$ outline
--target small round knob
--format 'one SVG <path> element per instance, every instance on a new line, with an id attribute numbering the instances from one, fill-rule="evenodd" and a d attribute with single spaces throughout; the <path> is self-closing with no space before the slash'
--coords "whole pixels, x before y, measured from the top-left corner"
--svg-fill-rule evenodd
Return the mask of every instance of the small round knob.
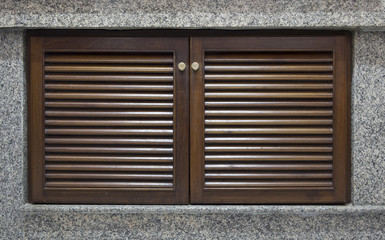
<path id="1" fill-rule="evenodd" d="M 184 62 L 180 62 L 178 65 L 178 67 L 180 71 L 184 71 L 185 70 L 187 66 Z"/>
<path id="2" fill-rule="evenodd" d="M 194 62 L 191 64 L 191 68 L 195 71 L 197 71 L 199 68 L 199 63 L 198 62 Z"/>

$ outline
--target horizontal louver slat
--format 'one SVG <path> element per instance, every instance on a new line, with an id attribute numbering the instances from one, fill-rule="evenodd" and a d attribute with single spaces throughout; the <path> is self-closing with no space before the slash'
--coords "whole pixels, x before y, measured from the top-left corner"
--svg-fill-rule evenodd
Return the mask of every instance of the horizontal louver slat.
<path id="1" fill-rule="evenodd" d="M 220 80 L 231 81 L 270 81 L 268 80 L 275 81 L 306 81 L 304 82 L 311 81 L 329 81 L 333 79 L 333 75 L 329 74 L 304 74 L 300 73 L 296 74 L 285 74 L 281 73 L 277 74 L 271 74 L 265 73 L 267 74 L 205 74 L 205 80 L 222 81 Z"/>
<path id="2" fill-rule="evenodd" d="M 228 127 L 230 128 L 207 128 L 205 129 L 205 133 L 210 134 L 332 134 L 332 129 L 330 128 L 232 128 Z"/>
<path id="3" fill-rule="evenodd" d="M 76 181 L 72 182 L 68 181 L 64 182 L 56 181 L 48 181 L 46 185 L 53 188 L 57 187 L 72 188 L 144 188 L 157 188 L 155 187 L 164 188 L 172 188 L 173 184 L 169 182 L 122 182 L 124 181 L 116 182 L 106 182 L 96 181 L 88 182 Z"/>
<path id="4" fill-rule="evenodd" d="M 55 155 L 47 154 L 45 158 L 46 161 L 53 162 L 74 162 L 78 161 L 83 162 L 102 162 L 106 163 L 111 162 L 147 162 L 172 163 L 173 161 L 173 157 L 163 157 L 155 156 L 157 157 L 129 156 L 113 156 L 109 155 L 103 156 L 99 155 L 95 156 L 88 155 Z"/>
<path id="5" fill-rule="evenodd" d="M 248 54 L 244 54 L 244 52 L 213 52 L 206 56 L 205 61 L 210 63 L 213 62 L 221 62 L 219 63 L 228 62 L 232 63 L 237 62 L 248 62 L 279 63 L 286 62 L 290 63 L 299 62 L 303 62 L 307 63 L 312 62 L 318 63 L 329 62 L 329 63 L 333 61 L 333 55 L 329 52 L 319 52 L 315 55 L 316 54 L 309 54 L 305 52 L 302 53 L 298 52 L 252 52 L 248 52 Z"/>
<path id="6" fill-rule="evenodd" d="M 287 116 L 332 116 L 333 113 L 332 110 L 277 110 L 237 110 L 233 109 L 235 110 L 206 110 L 205 113 L 206 116 L 220 116 L 224 117 L 229 116 L 243 116 L 247 117 L 254 116 L 274 116 L 278 117 Z"/>
<path id="7" fill-rule="evenodd" d="M 329 155 L 236 155 L 230 154 L 232 155 L 206 155 L 205 160 L 208 161 L 262 161 L 331 161 L 333 156 Z"/>
<path id="8" fill-rule="evenodd" d="M 330 147 L 320 147 L 310 146 L 312 147 L 304 146 L 236 146 L 238 147 L 232 146 L 209 146 L 205 147 L 205 152 L 332 152 L 332 148 Z"/>
<path id="9" fill-rule="evenodd" d="M 239 188 L 250 187 L 280 187 L 278 188 L 287 187 L 332 187 L 332 183 L 329 181 L 325 181 L 321 182 L 317 181 L 293 181 L 289 182 L 283 181 L 268 181 L 264 180 L 266 181 L 261 181 L 235 182 L 237 181 L 229 182 L 220 181 L 216 182 L 212 181 L 207 181 L 206 184 L 207 187 L 235 187 Z"/>
<path id="10" fill-rule="evenodd" d="M 77 108 L 76 111 L 51 110 L 46 110 L 45 115 L 48 117 L 91 117 L 89 118 L 96 117 L 104 118 L 111 117 L 118 117 L 131 118 L 135 117 L 150 118 L 162 117 L 163 118 L 169 118 L 173 117 L 173 112 L 169 111 L 165 112 L 153 111 L 149 111 L 132 112 L 117 110 L 119 111 L 79 111 Z"/>
<path id="11" fill-rule="evenodd" d="M 262 172 L 258 173 L 228 173 L 222 172 L 224 173 L 206 173 L 205 176 L 208 179 L 222 179 L 220 178 L 227 179 L 314 179 L 329 179 L 333 176 L 332 175 L 331 173 L 297 173 L 266 173 Z"/>
<path id="12" fill-rule="evenodd" d="M 265 137 L 208 137 L 211 135 L 207 135 L 209 136 L 205 138 L 205 142 L 210 144 L 213 143 L 227 143 L 231 144 L 238 143 L 251 143 L 258 144 L 265 143 L 263 144 L 272 143 L 296 144 L 298 144 L 296 143 L 307 144 L 331 144 L 333 140 L 332 137 L 276 137 L 269 137 L 271 136 Z"/>
<path id="13" fill-rule="evenodd" d="M 173 177 L 172 174 L 121 174 L 113 173 L 115 174 L 110 173 L 106 174 L 94 173 L 88 174 L 90 173 L 47 173 L 46 176 L 47 178 L 56 179 L 139 179 L 161 179 L 172 180 Z"/>
<path id="14" fill-rule="evenodd" d="M 285 101 L 282 100 L 278 101 L 206 101 L 205 104 L 206 107 L 331 107 L 333 102 L 329 101 L 309 101 L 303 102 L 305 101 Z"/>
<path id="15" fill-rule="evenodd" d="M 291 98 L 300 99 L 304 98 L 317 99 L 332 98 L 332 93 L 306 92 L 274 92 L 270 93 L 264 92 L 256 92 L 252 93 L 246 92 L 230 92 L 232 93 L 224 92 L 207 92 L 209 93 L 205 93 L 205 97 L 209 99 L 222 98 L 256 98 Z"/>
<path id="16" fill-rule="evenodd" d="M 173 76 L 167 75 L 169 76 L 157 75 L 103 75 L 97 74 L 93 75 L 89 75 L 81 74 L 83 75 L 65 74 L 51 74 L 47 73 L 45 76 L 45 79 L 51 81 L 65 81 L 88 82 L 97 82 L 101 81 L 106 82 L 104 81 L 111 82 L 173 82 Z"/>
<path id="17" fill-rule="evenodd" d="M 58 53 L 54 54 L 50 54 L 46 56 L 45 61 L 48 63 L 131 63 L 135 64 L 142 63 L 172 63 L 173 59 L 166 55 L 162 55 L 148 54 L 147 55 L 138 53 L 139 54 L 116 54 L 118 53 L 113 54 L 111 53 L 107 55 L 102 53 L 92 53 L 75 54 Z"/>
<path id="18" fill-rule="evenodd" d="M 173 139 L 167 138 L 152 138 L 154 139 L 148 138 L 105 138 L 101 137 L 95 138 L 90 138 L 78 137 L 74 138 L 69 137 L 65 138 L 61 137 L 46 137 L 45 142 L 48 144 L 94 144 L 99 145 L 99 144 L 103 145 L 108 144 L 118 144 L 141 145 L 172 145 L 173 143 Z"/>
<path id="19" fill-rule="evenodd" d="M 46 129 L 45 133 L 48 135 L 108 135 L 112 136 L 119 135 L 173 135 L 173 130 L 171 129 L 93 129 L 95 128 L 89 129 L 52 129 L 48 128 L 50 129 Z"/>
<path id="20" fill-rule="evenodd" d="M 205 89 L 208 90 L 240 90 L 238 89 L 247 90 L 277 90 L 298 89 L 309 89 L 313 90 L 326 89 L 332 89 L 332 84 L 278 84 L 227 84 L 221 83 L 223 84 L 205 84 Z"/>
<path id="21" fill-rule="evenodd" d="M 173 121 L 160 120 L 46 120 L 45 123 L 46 125 L 55 126 L 108 126 L 106 127 L 115 126 L 171 126 L 173 125 Z"/>
<path id="22" fill-rule="evenodd" d="M 209 64 L 211 65 L 206 65 L 205 70 L 207 72 L 329 72 L 333 70 L 332 66 L 330 65 L 274 65 L 221 65 L 213 65 Z"/>
<path id="23" fill-rule="evenodd" d="M 62 171 L 66 170 L 77 171 L 128 171 L 157 171 L 155 172 L 162 171 L 172 171 L 173 167 L 172 165 L 167 166 L 155 165 L 128 165 L 94 164 L 47 164 L 46 166 L 46 170 L 49 171 Z"/>
<path id="24" fill-rule="evenodd" d="M 133 66 L 102 66 L 94 65 L 96 66 L 88 65 L 77 66 L 71 65 L 46 65 L 45 67 L 45 71 L 48 72 L 116 72 L 123 73 L 121 72 L 147 73 L 152 73 L 156 72 L 161 73 L 172 73 L 174 68 L 170 67 L 161 67 Z"/>
<path id="25" fill-rule="evenodd" d="M 141 102 L 80 102 L 82 101 L 71 102 L 65 101 L 67 102 L 53 101 L 46 101 L 45 105 L 46 107 L 59 108 L 136 108 L 173 108 L 173 104 L 171 103 L 147 102 L 149 103 Z"/>
<path id="26" fill-rule="evenodd" d="M 51 152 L 72 153 L 132 153 L 153 154 L 170 154 L 173 152 L 173 148 L 157 147 L 149 148 L 135 147 L 99 147 L 101 146 L 95 147 L 52 147 L 50 146 L 45 148 L 45 151 L 49 153 Z"/>
<path id="27" fill-rule="evenodd" d="M 107 91 L 111 90 L 124 91 L 172 91 L 174 86 L 170 85 L 121 85 L 123 84 L 116 85 L 118 84 L 113 85 L 103 84 L 104 85 L 96 84 L 47 84 L 46 83 L 45 88 L 51 90 L 103 90 Z"/>
<path id="28" fill-rule="evenodd" d="M 328 171 L 332 170 L 332 164 L 327 163 L 323 164 L 312 164 L 304 163 L 300 164 L 296 163 L 268 163 L 270 164 L 262 163 L 255 163 L 243 164 L 239 163 L 227 164 L 218 164 L 206 163 L 205 169 L 208 170 L 227 171 L 236 171 L 240 170 L 251 171 L 262 171 L 266 170 L 273 171 L 307 171 L 305 170 L 312 171 Z"/>
<path id="29" fill-rule="evenodd" d="M 250 119 L 213 119 L 215 120 L 206 119 L 205 122 L 206 125 L 286 125 L 284 126 L 291 125 L 331 125 L 333 120 L 329 119 L 270 119 L 272 118 L 266 119 L 252 119 L 248 118 Z"/>
<path id="30" fill-rule="evenodd" d="M 47 99 L 105 99 L 118 100 L 122 99 L 123 100 L 127 99 L 154 100 L 172 100 L 174 95 L 170 94 L 140 94 L 132 93 L 134 94 L 118 93 L 72 93 L 64 92 L 66 93 L 56 92 L 46 92 L 45 97 Z"/>

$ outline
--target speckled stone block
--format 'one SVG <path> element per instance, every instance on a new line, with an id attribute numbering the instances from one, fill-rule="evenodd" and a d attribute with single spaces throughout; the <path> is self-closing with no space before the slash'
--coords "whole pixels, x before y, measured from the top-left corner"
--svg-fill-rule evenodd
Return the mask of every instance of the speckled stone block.
<path id="1" fill-rule="evenodd" d="M 0 27 L 14 27 L 99 28 L 133 28 L 152 27 L 173 28 L 177 27 L 192 28 L 208 28 L 212 27 L 229 28 L 251 27 L 256 28 L 308 28 L 321 27 L 334 28 L 338 27 L 363 28 L 374 28 L 385 29 L 385 0 L 320 0 L 316 1 L 302 0 L 276 0 L 272 1 L 262 0 L 192 0 L 178 1 L 162 0 L 158 1 L 102 0 L 92 1 L 88 0 L 70 1 L 52 0 L 48 1 L 34 0 L 3 0 L 0 4 Z"/>
<path id="2" fill-rule="evenodd" d="M 355 42 L 354 67 L 352 89 L 352 148 L 353 170 L 353 200 L 355 204 L 385 204 L 385 100 L 385 32 L 360 32 L 355 35 Z"/>
<path id="3" fill-rule="evenodd" d="M 23 115 L 24 99 L 23 95 L 25 91 L 25 85 L 26 83 L 24 75 L 24 40 L 22 31 L 1 30 L 0 33 L 0 102 L 0 128 L 20 127 L 23 123 L 24 117 Z"/>
<path id="4" fill-rule="evenodd" d="M 134 206 L 130 208 L 125 207 L 101 211 L 90 211 L 86 208 L 73 211 L 52 212 L 44 210 L 30 212 L 26 210 L 23 224 L 25 236 L 35 239 L 384 239 L 385 233 L 385 214 L 383 208 L 362 209 L 355 210 L 350 207 L 294 207 L 290 206 L 274 207 L 243 206 L 245 207 L 223 206 L 202 207 L 198 206 L 175 207 L 169 206 L 162 207 L 156 206 L 145 207 L 139 206 Z"/>
<path id="5" fill-rule="evenodd" d="M 24 71 L 25 62 L 24 59 L 24 34 L 22 30 L 0 30 L 0 239 L 22 239 L 22 222 L 21 213 L 19 209 L 25 202 L 25 196 L 26 184 L 25 180 L 26 174 L 26 167 L 25 150 L 26 143 L 25 130 L 26 118 L 25 110 L 26 83 Z"/>
<path id="6" fill-rule="evenodd" d="M 10 207 L 6 209 L 4 208 L 0 208 L 1 209 L 0 214 L 0 239 L 3 240 L 23 239 L 23 228 L 21 214 L 22 213 L 17 210 L 13 209 Z"/>
<path id="7" fill-rule="evenodd" d="M 25 132 L 25 91 L 24 58 L 24 39 L 22 31 L 14 31 L 0 31 L 0 131 L 1 135 L 0 140 L 0 147 L 1 151 L 0 158 L 0 207 L 4 205 L 7 210 L 14 208 L 24 203 L 24 188 L 25 184 L 24 180 L 25 168 L 25 147 L 26 143 Z"/>

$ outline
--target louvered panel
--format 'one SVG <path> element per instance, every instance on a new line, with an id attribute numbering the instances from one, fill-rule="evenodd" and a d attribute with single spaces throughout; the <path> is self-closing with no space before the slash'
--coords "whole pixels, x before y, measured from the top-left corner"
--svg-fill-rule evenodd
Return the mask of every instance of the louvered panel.
<path id="1" fill-rule="evenodd" d="M 311 190 L 332 189 L 333 185 L 332 165 L 333 161 L 333 81 L 333 52 L 237 52 L 205 51 L 204 83 L 205 109 L 204 113 L 205 121 L 204 135 L 205 141 L 205 162 L 204 189 L 262 189 L 279 190 L 302 189 Z"/>
<path id="2" fill-rule="evenodd" d="M 174 161 L 174 56 L 173 52 L 151 53 L 130 52 L 126 53 L 106 52 L 101 53 L 95 52 L 47 52 L 45 56 L 45 82 L 44 86 L 45 108 L 45 176 L 47 189 L 88 189 L 103 190 L 107 188 L 144 189 L 166 189 L 173 190 L 175 186 Z"/>

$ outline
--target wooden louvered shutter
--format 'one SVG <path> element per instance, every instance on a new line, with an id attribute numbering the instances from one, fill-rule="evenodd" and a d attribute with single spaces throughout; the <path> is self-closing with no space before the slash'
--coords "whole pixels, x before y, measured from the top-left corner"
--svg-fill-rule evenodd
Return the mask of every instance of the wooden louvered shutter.
<path id="1" fill-rule="evenodd" d="M 188 203 L 188 108 L 189 104 L 188 83 L 188 71 L 175 71 L 177 62 L 188 60 L 188 38 L 134 38 L 112 37 L 31 37 L 30 44 L 29 118 L 30 190 L 31 202 L 64 203 L 111 203 L 156 204 Z"/>
<path id="2" fill-rule="evenodd" d="M 348 202 L 350 189 L 349 176 L 350 146 L 349 110 L 350 98 L 349 75 L 350 49 L 348 36 L 343 34 L 332 36 L 284 36 L 193 38 L 190 61 L 200 63 L 200 70 L 191 73 L 191 168 L 191 203 L 335 203 Z"/>

